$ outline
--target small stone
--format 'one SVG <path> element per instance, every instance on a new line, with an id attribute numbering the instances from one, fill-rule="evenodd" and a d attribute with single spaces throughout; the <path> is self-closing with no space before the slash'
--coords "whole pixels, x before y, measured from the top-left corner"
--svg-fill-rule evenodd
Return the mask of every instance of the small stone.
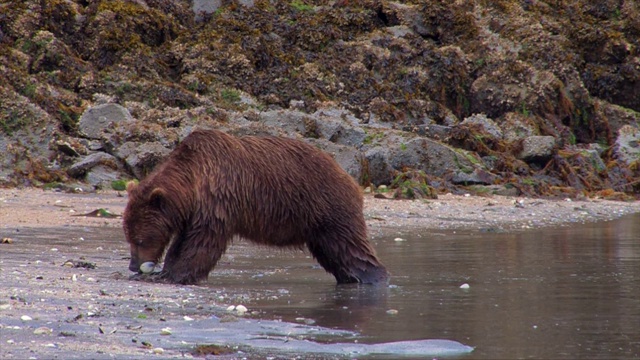
<path id="1" fill-rule="evenodd" d="M 398 314 L 398 310 L 394 309 L 390 309 L 386 311 L 387 314 L 392 315 L 396 315 Z"/>
<path id="2" fill-rule="evenodd" d="M 155 348 L 151 351 L 155 354 L 163 354 L 165 349 L 157 347 L 159 348 Z"/>
<path id="3" fill-rule="evenodd" d="M 183 317 L 184 321 L 193 321 L 194 319 L 188 316 L 185 316 Z"/>
<path id="4" fill-rule="evenodd" d="M 13 243 L 13 239 L 8 237 L 5 237 L 1 239 L 0 243 L 5 244 L 11 244 Z"/>
<path id="5" fill-rule="evenodd" d="M 39 327 L 34 330 L 33 334 L 38 335 L 46 335 L 51 334 L 53 330 L 51 328 L 45 327 Z"/>
<path id="6" fill-rule="evenodd" d="M 166 327 L 162 329 L 161 328 L 160 335 L 171 335 L 172 333 L 172 331 L 170 327 Z"/>
<path id="7" fill-rule="evenodd" d="M 235 309 L 238 314 L 241 315 L 242 315 L 247 312 L 248 309 L 245 306 L 241 305 L 237 305 Z"/>
<path id="8" fill-rule="evenodd" d="M 460 285 L 460 289 L 461 289 L 465 290 L 470 288 L 470 285 L 467 283 L 463 283 L 465 284 Z"/>
<path id="9" fill-rule="evenodd" d="M 406 239 L 398 237 L 393 240 L 396 242 L 401 242 L 406 241 Z"/>
<path id="10" fill-rule="evenodd" d="M 229 312 L 231 312 L 235 310 L 235 306 L 234 305 L 230 305 L 226 310 Z"/>
<path id="11" fill-rule="evenodd" d="M 22 315 L 20 319 L 23 321 L 31 321 L 32 319 L 31 317 L 27 315 Z"/>

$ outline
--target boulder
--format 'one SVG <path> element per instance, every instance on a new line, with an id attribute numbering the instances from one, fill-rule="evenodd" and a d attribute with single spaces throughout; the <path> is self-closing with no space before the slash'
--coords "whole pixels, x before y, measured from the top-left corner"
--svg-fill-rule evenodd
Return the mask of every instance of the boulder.
<path id="1" fill-rule="evenodd" d="M 88 108 L 82 115 L 79 121 L 78 128 L 80 133 L 84 136 L 91 139 L 100 139 L 104 130 L 112 123 L 116 123 L 133 121 L 133 118 L 127 109 L 115 103 L 107 103 Z"/>
<path id="2" fill-rule="evenodd" d="M 511 143 L 515 142 L 527 137 L 537 135 L 537 133 L 533 117 L 517 112 L 509 112 L 502 116 L 500 126 L 503 134 L 503 138 L 506 142 Z"/>
<path id="3" fill-rule="evenodd" d="M 553 156 L 556 146 L 556 139 L 551 136 L 530 136 L 524 139 L 522 151 L 518 154 L 517 158 L 529 163 L 546 163 Z"/>
<path id="4" fill-rule="evenodd" d="M 462 150 L 456 150 L 439 142 L 421 137 L 412 137 L 412 133 L 386 132 L 386 136 L 374 136 L 375 140 L 364 153 L 367 161 L 370 181 L 377 186 L 381 184 L 390 184 L 397 172 L 407 168 L 423 171 L 432 176 L 441 177 L 459 171 L 470 173 L 477 167 Z"/>
<path id="5" fill-rule="evenodd" d="M 139 179 L 143 178 L 152 171 L 155 166 L 168 156 L 171 150 L 165 147 L 159 142 L 138 143 L 134 142 L 125 142 L 117 151 L 116 156 L 123 161 L 134 176 Z"/>
<path id="6" fill-rule="evenodd" d="M 110 168 L 114 170 L 118 170 L 117 159 L 113 156 L 103 152 L 97 152 L 88 155 L 72 165 L 67 169 L 67 173 L 71 176 L 77 178 L 83 177 L 88 171 L 99 165 Z"/>
<path id="7" fill-rule="evenodd" d="M 614 157 L 619 161 L 627 165 L 630 165 L 636 162 L 640 159 L 640 129 L 634 126 L 628 125 L 623 125 L 618 131 L 618 135 L 614 144 L 613 151 Z"/>
<path id="8" fill-rule="evenodd" d="M 461 123 L 462 125 L 469 124 L 473 124 L 481 126 L 487 134 L 491 135 L 495 139 L 502 139 L 503 135 L 502 131 L 498 125 L 494 121 L 483 114 L 475 114 L 471 116 L 464 119 Z"/>
<path id="9" fill-rule="evenodd" d="M 363 165 L 366 161 L 363 153 L 355 148 L 350 146 L 342 145 L 331 142 L 325 139 L 307 139 L 307 142 L 328 153 L 333 156 L 337 163 L 350 175 L 360 183 L 363 184 L 367 181 L 366 174 L 363 168 Z"/>
<path id="10" fill-rule="evenodd" d="M 122 179 L 124 175 L 119 171 L 112 168 L 108 166 L 102 165 L 97 165 L 88 171 L 84 179 L 91 185 L 96 188 L 100 188 L 105 189 L 111 187 L 111 183 L 116 180 Z"/>

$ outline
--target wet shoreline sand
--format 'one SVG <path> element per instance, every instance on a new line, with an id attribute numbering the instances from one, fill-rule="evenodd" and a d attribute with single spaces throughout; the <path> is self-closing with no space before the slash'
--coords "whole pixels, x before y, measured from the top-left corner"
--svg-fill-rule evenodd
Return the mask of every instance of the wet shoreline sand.
<path id="1" fill-rule="evenodd" d="M 615 219 L 625 215 L 640 212 L 640 201 L 625 202 L 600 199 L 587 199 L 583 200 L 563 199 L 555 200 L 515 197 L 493 196 L 488 197 L 445 194 L 434 200 L 396 200 L 375 198 L 370 194 L 365 194 L 365 216 L 371 232 L 419 229 L 473 229 L 493 231 L 500 231 L 514 229 L 526 229 Z M 24 189 L 0 189 L 0 231 L 2 236 L 10 236 L 11 232 L 21 228 L 32 228 L 69 226 L 96 227 L 121 227 L 121 220 L 116 218 L 81 216 L 101 208 L 106 209 L 115 214 L 121 214 L 126 204 L 127 198 L 125 193 L 111 190 L 88 194 L 78 193 L 69 193 L 31 188 Z"/>

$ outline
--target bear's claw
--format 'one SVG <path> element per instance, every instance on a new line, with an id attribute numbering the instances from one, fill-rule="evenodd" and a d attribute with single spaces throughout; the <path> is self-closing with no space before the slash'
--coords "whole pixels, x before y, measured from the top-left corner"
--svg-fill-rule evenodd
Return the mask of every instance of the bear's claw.
<path id="1" fill-rule="evenodd" d="M 159 283 L 166 283 L 170 282 L 166 272 L 155 272 L 153 273 L 137 273 L 130 276 L 129 280 L 135 281 L 139 281 Z"/>

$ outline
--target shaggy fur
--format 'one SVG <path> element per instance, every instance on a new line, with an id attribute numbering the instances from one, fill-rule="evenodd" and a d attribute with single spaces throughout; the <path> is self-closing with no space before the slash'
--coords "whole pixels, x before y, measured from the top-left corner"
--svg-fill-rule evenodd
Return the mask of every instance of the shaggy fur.
<path id="1" fill-rule="evenodd" d="M 368 240 L 363 213 L 363 200 L 361 190 L 352 178 L 328 155 L 301 141 L 272 137 L 235 137 L 216 130 L 196 130 L 185 139 L 155 171 L 137 185 L 131 183 L 128 187 L 129 201 L 124 213 L 124 231 L 131 248 L 130 271 L 138 272 L 141 264 L 148 261 L 158 263 L 166 249 L 163 271 L 156 277 L 175 283 L 192 284 L 207 278 L 235 235 L 257 243 L 279 247 L 306 247 L 326 271 L 334 275 L 338 283 L 364 283 L 373 284 L 387 281 L 388 274 Z"/>

